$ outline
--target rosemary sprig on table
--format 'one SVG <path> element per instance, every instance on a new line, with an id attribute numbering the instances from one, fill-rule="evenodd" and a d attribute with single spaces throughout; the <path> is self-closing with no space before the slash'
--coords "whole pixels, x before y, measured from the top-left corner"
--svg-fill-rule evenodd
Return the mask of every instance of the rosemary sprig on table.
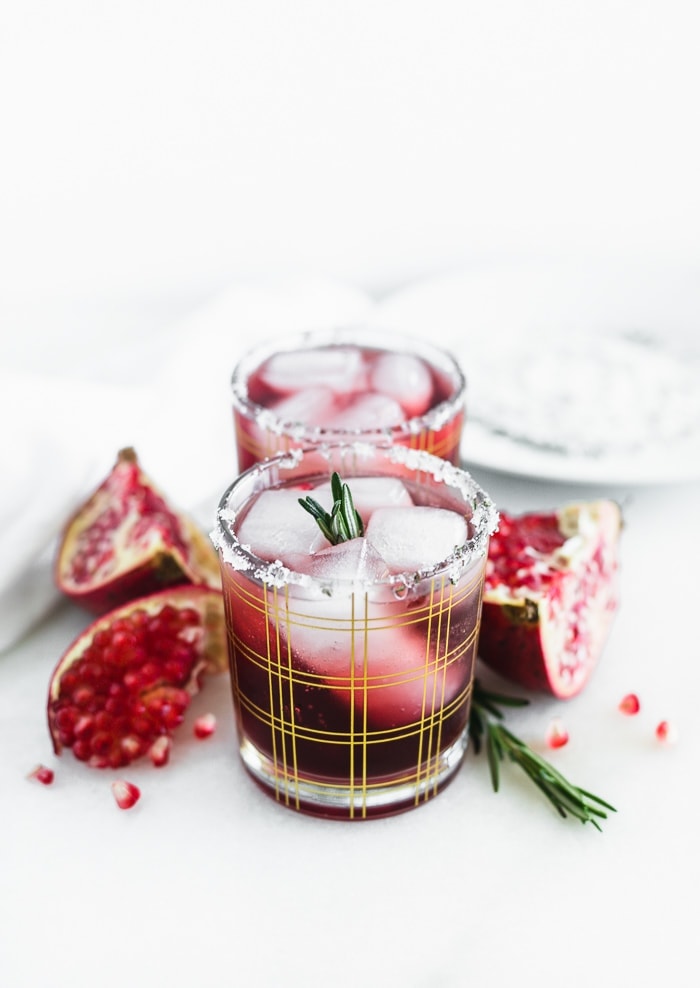
<path id="1" fill-rule="evenodd" d="M 298 499 L 300 505 L 315 518 L 320 529 L 329 542 L 334 545 L 362 536 L 364 532 L 364 526 L 361 518 L 354 506 L 351 492 L 347 484 L 342 481 L 338 473 L 334 472 L 331 477 L 331 491 L 334 501 L 331 512 L 327 512 L 316 500 L 309 496 Z"/>
<path id="2" fill-rule="evenodd" d="M 476 755 L 484 742 L 494 791 L 498 793 L 500 780 L 500 764 L 507 757 L 524 771 L 527 776 L 544 795 L 562 817 L 572 816 L 601 830 L 598 820 L 607 818 L 606 810 L 616 812 L 615 808 L 602 799 L 573 785 L 549 763 L 506 728 L 501 722 L 504 716 L 500 707 L 521 707 L 528 704 L 528 700 L 487 691 L 475 680 L 470 711 L 469 734 Z"/>

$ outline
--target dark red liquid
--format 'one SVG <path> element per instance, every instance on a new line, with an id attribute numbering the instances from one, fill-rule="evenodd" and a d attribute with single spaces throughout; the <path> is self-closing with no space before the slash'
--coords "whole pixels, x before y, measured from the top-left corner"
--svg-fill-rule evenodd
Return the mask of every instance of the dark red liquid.
<path id="1" fill-rule="evenodd" d="M 399 621 L 409 627 L 401 633 L 418 643 L 418 654 L 427 655 L 431 673 L 425 686 L 424 669 L 415 669 L 416 683 L 389 676 L 352 677 L 349 659 L 341 675 L 323 675 L 313 669 L 313 661 L 294 645 L 292 633 L 289 641 L 265 612 L 265 592 L 240 573 L 228 569 L 223 580 L 229 627 L 229 650 L 234 698 L 239 733 L 279 770 L 280 777 L 319 782 L 324 786 L 366 787 L 368 792 L 381 783 L 421 782 L 433 771 L 440 753 L 458 740 L 467 727 L 481 598 L 480 585 L 466 594 L 438 619 L 439 606 L 430 606 L 432 617 L 412 619 L 413 610 L 420 615 L 429 608 L 425 598 L 403 604 Z M 322 815 L 349 816 L 347 809 Z"/>

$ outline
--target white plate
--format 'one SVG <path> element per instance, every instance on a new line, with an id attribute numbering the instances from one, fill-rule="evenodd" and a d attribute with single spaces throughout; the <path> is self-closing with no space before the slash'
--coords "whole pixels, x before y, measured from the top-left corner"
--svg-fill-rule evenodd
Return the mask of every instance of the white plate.
<path id="1" fill-rule="evenodd" d="M 392 296 L 380 305 L 380 323 L 428 337 L 455 352 L 468 379 L 467 423 L 461 452 L 466 463 L 518 475 L 586 483 L 661 484 L 700 479 L 700 269 L 562 262 L 535 262 L 478 268 L 472 271 L 419 283 Z M 530 390 L 517 396 L 527 380 Z"/>

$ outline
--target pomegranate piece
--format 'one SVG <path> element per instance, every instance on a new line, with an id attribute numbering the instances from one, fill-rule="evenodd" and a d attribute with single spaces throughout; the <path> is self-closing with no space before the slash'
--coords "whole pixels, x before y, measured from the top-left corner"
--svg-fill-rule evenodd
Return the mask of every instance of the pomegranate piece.
<path id="1" fill-rule="evenodd" d="M 569 734 L 561 720 L 556 719 L 551 722 L 547 732 L 546 739 L 548 746 L 553 749 L 557 749 L 565 746 L 569 740 Z"/>
<path id="2" fill-rule="evenodd" d="M 478 655 L 487 666 L 526 689 L 545 691 L 561 699 L 575 696 L 585 686 L 601 654 L 619 603 L 618 581 L 621 514 L 617 504 L 609 500 L 572 504 L 548 513 L 533 513 L 517 516 L 501 513 L 499 529 L 490 539 Z"/>
<path id="3" fill-rule="evenodd" d="M 54 772 L 49 768 L 39 763 L 28 775 L 27 777 L 44 785 L 51 785 L 54 780 Z"/>
<path id="4" fill-rule="evenodd" d="M 222 593 L 205 587 L 186 586 L 171 589 L 134 601 L 98 618 L 70 646 L 55 668 L 49 687 L 48 724 L 56 754 L 69 747 L 77 759 L 97 768 L 120 768 L 149 753 L 154 764 L 166 764 L 170 746 L 161 742 L 182 723 L 192 695 L 198 691 L 203 672 L 223 669 L 225 662 L 225 634 Z"/>
<path id="5" fill-rule="evenodd" d="M 167 587 L 191 583 L 221 588 L 217 555 L 208 539 L 192 520 L 169 505 L 164 496 L 141 469 L 133 449 L 123 449 L 119 454 L 115 465 L 106 479 L 70 519 L 60 540 L 55 567 L 55 583 L 64 594 L 93 613 L 100 614 L 129 601 Z"/>
<path id="6" fill-rule="evenodd" d="M 214 714 L 208 713 L 197 718 L 194 724 L 194 733 L 197 738 L 201 739 L 205 739 L 209 737 L 215 732 L 217 724 L 216 718 Z"/>
<path id="7" fill-rule="evenodd" d="M 633 716 L 639 713 L 641 705 L 638 697 L 635 693 L 630 693 L 625 695 L 619 704 L 619 710 L 626 715 Z"/>
<path id="8" fill-rule="evenodd" d="M 171 738 L 166 735 L 160 735 L 153 743 L 150 748 L 148 753 L 152 762 L 155 767 L 161 767 L 167 764 L 169 760 L 172 743 Z"/>
<path id="9" fill-rule="evenodd" d="M 667 720 L 663 720 L 656 726 L 655 733 L 657 740 L 663 744 L 675 744 L 678 740 L 678 732 L 674 725 Z"/>
<path id="10" fill-rule="evenodd" d="M 120 779 L 115 781 L 110 785 L 115 799 L 119 808 L 124 810 L 132 808 L 140 798 L 141 794 L 139 789 L 136 785 L 126 780 Z"/>

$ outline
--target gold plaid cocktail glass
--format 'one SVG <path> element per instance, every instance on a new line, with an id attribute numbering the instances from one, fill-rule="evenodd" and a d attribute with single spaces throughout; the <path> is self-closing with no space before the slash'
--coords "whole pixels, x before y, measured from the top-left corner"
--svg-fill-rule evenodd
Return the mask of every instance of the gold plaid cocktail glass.
<path id="1" fill-rule="evenodd" d="M 221 499 L 213 538 L 220 555 L 235 713 L 242 760 L 247 770 L 265 791 L 286 807 L 323 816 L 356 820 L 395 813 L 419 805 L 435 796 L 456 773 L 465 753 L 488 541 L 498 516 L 490 500 L 466 472 L 429 454 L 401 447 L 377 447 L 366 444 L 343 444 L 282 454 L 253 467 L 237 478 Z M 453 511 L 467 537 L 436 564 L 374 578 L 359 571 L 346 577 L 310 575 L 303 560 L 295 557 L 297 564 L 258 556 L 236 536 L 251 507 L 264 491 L 283 489 L 302 497 L 318 490 L 336 470 L 351 489 L 365 490 L 366 477 L 401 481 L 414 505 Z M 288 518 L 272 534 L 284 556 L 285 526 L 306 523 L 308 518 L 293 496 Z M 361 554 L 366 547 L 346 541 L 344 548 Z M 406 522 L 424 517 L 411 508 L 404 513 Z"/>
<path id="2" fill-rule="evenodd" d="M 248 351 L 234 368 L 231 381 L 235 435 L 239 471 L 243 471 L 261 459 L 295 448 L 352 441 L 403 445 L 428 452 L 457 464 L 464 420 L 466 384 L 461 368 L 450 353 L 422 340 L 385 330 L 354 328 L 311 331 L 267 342 Z M 298 382 L 308 399 L 290 404 L 286 401 L 276 404 L 287 387 L 294 392 L 292 381 L 282 381 L 277 392 L 265 379 L 263 368 L 277 357 L 294 357 L 300 372 Z M 387 383 L 391 391 L 399 383 L 410 397 L 399 422 L 385 417 L 387 410 L 380 400 L 382 389 Z M 410 380 L 411 368 L 423 370 L 422 383 L 430 382 L 425 404 L 413 404 L 421 385 Z M 392 357 L 410 361 L 410 365 L 373 376 L 378 358 L 384 371 Z M 324 350 L 330 361 L 329 367 L 319 366 L 315 374 L 311 364 L 317 351 Z M 354 381 L 349 367 L 358 363 L 358 374 Z M 367 405 L 362 401 L 371 392 L 376 403 Z M 348 415 L 348 403 L 359 411 Z M 326 400 L 317 396 L 326 391 Z M 359 397 L 360 405 L 352 405 Z"/>

